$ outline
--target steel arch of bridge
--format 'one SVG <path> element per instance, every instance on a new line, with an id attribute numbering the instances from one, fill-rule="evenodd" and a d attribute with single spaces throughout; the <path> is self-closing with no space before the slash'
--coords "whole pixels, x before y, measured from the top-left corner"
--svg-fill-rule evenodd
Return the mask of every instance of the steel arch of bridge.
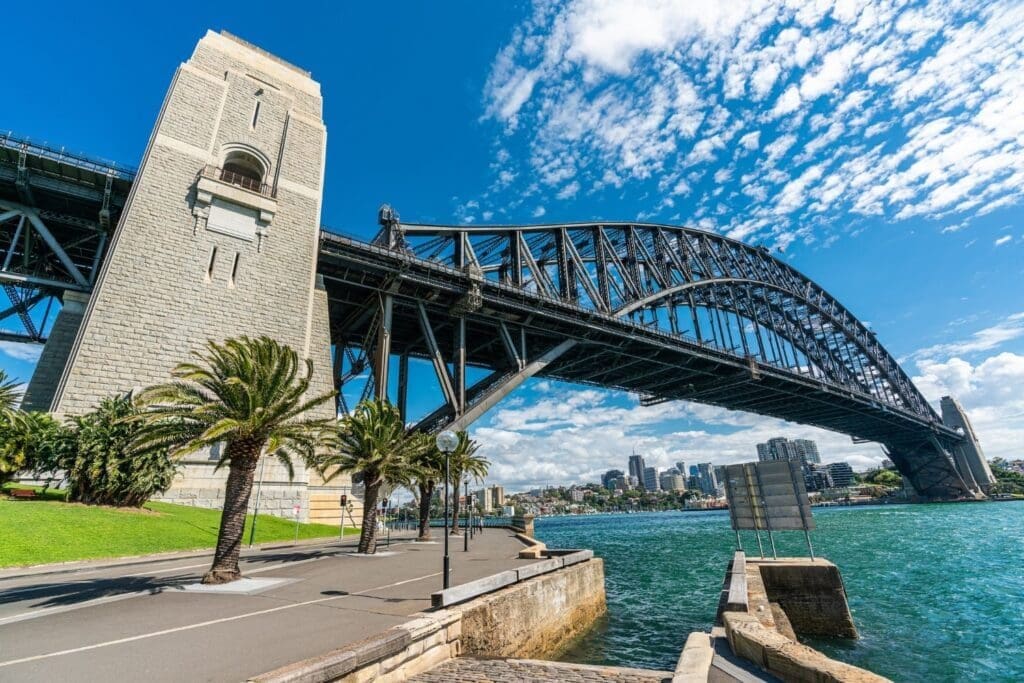
<path id="1" fill-rule="evenodd" d="M 812 424 L 883 444 L 898 467 L 924 496 L 949 499 L 974 495 L 955 468 L 950 452 L 962 437 L 943 422 L 872 332 L 822 287 L 763 249 L 697 229 L 664 225 L 607 222 L 519 226 L 449 226 L 400 223 L 387 206 L 381 212 L 382 229 L 372 245 L 324 233 L 319 268 L 339 316 L 332 312 L 332 338 L 338 349 L 335 376 L 338 384 L 371 365 L 374 386 L 367 385 L 366 394 L 388 395 L 391 356 L 398 356 L 398 404 L 405 410 L 410 356 L 432 362 L 445 403 L 416 424 L 419 429 L 464 428 L 529 377 L 542 376 L 636 392 L 644 403 L 686 399 Z M 466 383 L 470 366 L 488 371 L 478 382 Z"/>

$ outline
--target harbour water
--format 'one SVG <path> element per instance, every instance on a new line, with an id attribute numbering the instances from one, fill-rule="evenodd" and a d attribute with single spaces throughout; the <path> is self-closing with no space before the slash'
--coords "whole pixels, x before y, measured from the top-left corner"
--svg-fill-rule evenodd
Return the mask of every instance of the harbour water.
<path id="1" fill-rule="evenodd" d="M 842 661 L 861 666 L 898 681 L 1024 681 L 1024 502 L 871 506 L 814 509 L 817 528 L 811 535 L 816 554 L 834 561 L 842 571 L 854 619 L 862 637 L 858 641 L 816 640 L 807 643 Z M 725 511 L 601 515 L 538 519 L 537 536 L 551 547 L 589 547 L 605 560 L 609 616 L 562 657 L 569 661 L 672 670 L 688 632 L 711 627 L 725 567 L 736 543 Z M 807 548 L 801 532 L 776 533 L 779 555 L 806 555 Z M 758 548 L 753 535 L 743 535 L 745 549 Z"/>

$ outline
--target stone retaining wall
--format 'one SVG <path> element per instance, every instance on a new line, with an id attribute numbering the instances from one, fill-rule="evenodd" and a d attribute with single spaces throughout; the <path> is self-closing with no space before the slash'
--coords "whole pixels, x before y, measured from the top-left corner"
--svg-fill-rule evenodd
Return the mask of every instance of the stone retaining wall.
<path id="1" fill-rule="evenodd" d="M 295 663 L 250 679 L 260 683 L 320 683 L 330 681 L 391 683 L 405 680 L 464 653 L 508 657 L 534 657 L 554 652 L 585 630 L 606 610 L 603 565 L 590 551 L 578 551 L 572 554 L 543 560 L 496 576 L 512 574 L 510 586 L 506 580 L 491 582 L 503 587 L 473 598 L 473 590 L 486 590 L 490 578 L 450 589 L 464 592 L 448 594 L 447 608 L 415 614 L 410 621 L 374 636 L 311 659 Z"/>

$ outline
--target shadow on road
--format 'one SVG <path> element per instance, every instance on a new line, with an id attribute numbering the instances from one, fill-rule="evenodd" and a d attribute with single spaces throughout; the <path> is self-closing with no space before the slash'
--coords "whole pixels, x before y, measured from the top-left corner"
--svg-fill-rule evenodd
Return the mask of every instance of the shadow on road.
<path id="1" fill-rule="evenodd" d="M 100 578 L 83 581 L 41 584 L 27 588 L 23 588 L 0 592 L 0 604 L 19 602 L 26 602 L 37 608 L 43 608 L 73 605 L 101 598 L 129 593 L 144 592 L 156 593 L 196 581 L 196 577 L 191 575 L 186 577 L 176 578 L 132 577 Z"/>

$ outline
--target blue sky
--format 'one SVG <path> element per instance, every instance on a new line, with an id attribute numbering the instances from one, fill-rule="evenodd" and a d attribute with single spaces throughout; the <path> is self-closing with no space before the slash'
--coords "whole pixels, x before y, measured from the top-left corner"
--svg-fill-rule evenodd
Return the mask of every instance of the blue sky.
<path id="1" fill-rule="evenodd" d="M 966 404 L 990 456 L 1021 457 L 1024 427 L 1024 237 L 1024 5 L 1010 2 L 670 2 L 452 2 L 247 4 L 178 3 L 170 13 L 131 3 L 99 11 L 81 4 L 22 4 L 6 9 L 8 25 L 41 27 L 8 36 L 8 54 L 24 57 L 4 74 L 7 102 L 0 128 L 121 162 L 137 164 L 173 70 L 207 28 L 224 28 L 310 70 L 322 84 L 329 137 L 324 223 L 345 232 L 371 236 L 378 204 L 389 201 L 410 221 L 466 223 L 623 219 L 695 225 L 784 251 L 779 255 L 822 284 L 872 327 L 932 401 L 951 392 Z M 777 434 L 818 438 L 825 460 L 848 459 L 859 467 L 881 457 L 877 446 L 854 446 L 846 436 L 681 402 L 642 409 L 628 396 L 535 381 L 499 406 L 474 429 L 494 463 L 494 478 L 514 487 L 589 479 L 624 460 L 634 446 L 663 468 L 676 460 L 728 462 L 753 458 L 755 442 Z M 0 365 L 23 380 L 31 371 L 34 350 L 3 344 Z M 417 406 L 435 400 L 424 391 Z"/>

